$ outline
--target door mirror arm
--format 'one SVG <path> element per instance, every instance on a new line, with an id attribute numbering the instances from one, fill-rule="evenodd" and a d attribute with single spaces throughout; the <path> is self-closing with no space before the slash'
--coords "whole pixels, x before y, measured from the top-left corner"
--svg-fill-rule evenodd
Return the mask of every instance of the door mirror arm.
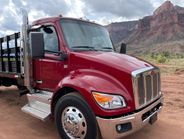
<path id="1" fill-rule="evenodd" d="M 53 53 L 58 56 L 60 56 L 59 60 L 63 60 L 61 61 L 66 60 L 68 59 L 68 54 L 65 53 L 60 51 L 57 51 L 45 50 L 45 52 Z"/>

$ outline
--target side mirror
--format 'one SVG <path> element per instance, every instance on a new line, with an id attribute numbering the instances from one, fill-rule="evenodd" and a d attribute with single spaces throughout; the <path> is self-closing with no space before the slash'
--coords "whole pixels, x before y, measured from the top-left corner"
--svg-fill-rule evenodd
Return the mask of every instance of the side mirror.
<path id="1" fill-rule="evenodd" d="M 124 43 L 121 44 L 120 53 L 122 54 L 126 54 L 126 44 Z"/>
<path id="2" fill-rule="evenodd" d="M 43 33 L 37 32 L 32 32 L 29 34 L 30 42 L 30 48 L 31 56 L 33 59 L 36 58 L 44 58 L 44 40 Z"/>

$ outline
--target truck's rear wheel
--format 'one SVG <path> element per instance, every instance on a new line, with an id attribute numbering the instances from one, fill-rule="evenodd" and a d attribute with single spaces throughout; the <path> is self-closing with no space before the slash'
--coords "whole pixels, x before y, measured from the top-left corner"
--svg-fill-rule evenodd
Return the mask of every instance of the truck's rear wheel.
<path id="1" fill-rule="evenodd" d="M 95 117 L 93 113 L 88 105 L 84 100 L 84 99 L 75 93 L 71 93 L 59 99 L 59 100 L 56 105 L 55 112 L 55 120 L 58 131 L 62 139 L 96 139 L 98 135 L 98 128 Z"/>

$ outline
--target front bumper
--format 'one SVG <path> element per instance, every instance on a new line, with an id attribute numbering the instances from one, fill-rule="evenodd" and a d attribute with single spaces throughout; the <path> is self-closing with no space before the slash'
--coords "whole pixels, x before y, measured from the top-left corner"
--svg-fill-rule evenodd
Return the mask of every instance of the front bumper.
<path id="1" fill-rule="evenodd" d="M 158 100 L 149 106 L 140 111 L 136 113 L 130 114 L 132 115 L 125 116 L 118 118 L 110 119 L 106 119 L 98 117 L 97 118 L 96 116 L 97 120 L 101 134 L 104 139 L 115 139 L 119 138 L 124 137 L 137 131 L 149 123 L 151 117 L 157 113 L 161 111 L 163 102 L 163 97 L 160 97 Z M 117 129 L 117 125 L 121 125 L 125 124 L 127 123 L 131 124 L 131 129 L 125 132 L 118 133 Z M 158 105 L 159 106 L 154 112 L 149 115 L 143 120 L 143 116 L 151 110 L 155 109 Z M 162 105 L 159 105 L 160 104 Z M 127 126 L 126 127 L 127 129 Z"/>

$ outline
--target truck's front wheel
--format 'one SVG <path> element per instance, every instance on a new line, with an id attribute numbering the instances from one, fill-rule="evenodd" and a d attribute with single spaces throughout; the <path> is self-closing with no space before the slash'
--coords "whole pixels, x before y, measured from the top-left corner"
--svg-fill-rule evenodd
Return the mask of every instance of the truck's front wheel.
<path id="1" fill-rule="evenodd" d="M 62 139 L 77 139 L 75 138 L 82 139 L 96 139 L 98 134 L 98 128 L 95 117 L 93 113 L 88 105 L 83 98 L 78 95 L 76 94 L 78 93 L 73 93 L 69 94 L 64 96 L 65 97 L 60 98 L 56 105 L 55 112 L 55 120 L 58 131 Z"/>

